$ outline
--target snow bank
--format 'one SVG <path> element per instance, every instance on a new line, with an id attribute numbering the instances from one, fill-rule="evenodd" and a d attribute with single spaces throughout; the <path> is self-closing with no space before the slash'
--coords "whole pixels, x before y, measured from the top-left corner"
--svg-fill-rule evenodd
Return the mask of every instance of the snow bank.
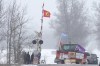
<path id="1" fill-rule="evenodd" d="M 42 49 L 41 54 L 41 60 L 45 60 L 44 59 L 46 60 L 46 64 L 54 64 L 54 62 L 55 56 L 54 51 L 57 51 L 54 49 Z M 6 56 L 7 52 L 6 50 L 2 50 L 4 51 L 0 51 L 0 64 L 5 64 L 6 63 L 7 55 Z M 30 53 L 30 55 L 33 53 L 34 49 L 25 49 L 23 50 Z"/>

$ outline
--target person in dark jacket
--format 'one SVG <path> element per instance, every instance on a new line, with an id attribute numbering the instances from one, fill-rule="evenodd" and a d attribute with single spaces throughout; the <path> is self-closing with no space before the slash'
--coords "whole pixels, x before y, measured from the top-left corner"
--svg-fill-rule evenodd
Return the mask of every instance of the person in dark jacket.
<path id="1" fill-rule="evenodd" d="M 34 57 L 34 53 L 32 53 L 31 58 L 31 65 L 33 63 Z"/>
<path id="2" fill-rule="evenodd" d="M 24 60 L 24 64 L 26 64 L 26 52 L 24 52 L 23 55 Z"/>
<path id="3" fill-rule="evenodd" d="M 41 52 L 39 52 L 38 55 L 38 64 L 40 64 L 41 54 Z"/>
<path id="4" fill-rule="evenodd" d="M 21 56 L 21 63 L 26 64 L 26 52 L 24 51 L 22 51 Z"/>
<path id="5" fill-rule="evenodd" d="M 30 64 L 30 58 L 29 51 L 26 55 L 26 60 L 27 64 Z"/>

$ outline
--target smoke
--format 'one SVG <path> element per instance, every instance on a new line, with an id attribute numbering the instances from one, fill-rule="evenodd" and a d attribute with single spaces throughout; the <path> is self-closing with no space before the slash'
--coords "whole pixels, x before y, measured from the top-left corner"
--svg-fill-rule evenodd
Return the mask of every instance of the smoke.
<path id="1" fill-rule="evenodd" d="M 70 39 L 68 39 L 71 43 L 80 44 L 85 47 L 87 45 L 87 41 L 86 40 L 88 36 L 89 32 L 88 33 L 88 29 L 86 25 L 86 12 L 84 12 L 84 4 L 82 1 L 81 3 L 77 0 L 62 0 L 58 1 L 58 9 L 59 13 L 56 13 L 55 17 L 57 18 L 53 21 L 55 22 L 52 24 L 56 26 L 55 31 L 56 29 L 56 35 L 60 36 L 62 32 L 63 33 L 64 32 L 67 36 L 68 34 L 68 38 Z"/>

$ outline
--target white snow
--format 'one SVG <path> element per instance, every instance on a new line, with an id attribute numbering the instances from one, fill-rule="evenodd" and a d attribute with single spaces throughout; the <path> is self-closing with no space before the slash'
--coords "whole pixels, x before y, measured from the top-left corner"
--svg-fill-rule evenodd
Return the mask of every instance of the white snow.
<path id="1" fill-rule="evenodd" d="M 41 54 L 41 60 L 45 60 L 44 59 L 46 60 L 46 64 L 55 64 L 54 61 L 55 57 L 55 53 L 56 49 L 42 49 Z M 30 53 L 30 56 L 34 51 L 34 49 L 24 49 L 25 51 Z"/>
<path id="2" fill-rule="evenodd" d="M 7 55 L 6 50 L 0 50 L 0 64 L 5 64 L 6 62 Z"/>
<path id="3" fill-rule="evenodd" d="M 56 54 L 55 55 L 56 49 L 42 49 L 41 54 L 41 60 L 45 60 L 44 59 L 46 60 L 46 64 L 55 64 L 54 61 Z M 1 51 L 0 49 L 0 64 L 5 64 L 6 63 L 6 59 L 7 55 L 6 54 L 6 50 Z M 96 49 L 92 52 L 96 54 L 97 54 L 98 58 L 99 56 L 98 60 L 100 61 L 100 52 Z M 34 50 L 35 49 L 25 49 L 25 51 L 30 53 L 30 56 Z M 24 64 L 23 66 L 25 66 Z M 30 66 L 31 66 L 31 65 L 30 64 Z"/>
<path id="4" fill-rule="evenodd" d="M 57 51 L 54 49 L 43 49 L 42 52 L 41 56 L 41 60 L 44 59 L 46 60 L 46 64 L 55 64 L 54 61 L 56 55 L 55 55 L 54 51 Z"/>
<path id="5" fill-rule="evenodd" d="M 41 60 L 45 60 L 44 59 L 46 60 L 46 64 L 55 64 L 54 61 L 56 54 L 55 53 L 56 49 L 42 49 L 41 54 Z M 5 64 L 6 63 L 6 59 L 7 55 L 6 54 L 6 50 L 1 51 L 0 49 L 0 64 Z M 99 58 L 98 58 L 100 62 L 100 59 L 100 52 L 96 49 L 92 52 L 98 55 L 97 56 L 99 57 Z M 35 49 L 25 49 L 25 51 L 30 53 L 30 56 L 34 50 Z M 25 66 L 24 64 L 23 66 Z M 31 65 L 30 64 L 30 66 L 31 66 Z"/>
<path id="6" fill-rule="evenodd" d="M 54 52 L 57 50 L 53 49 L 42 49 L 41 54 L 41 60 L 45 60 L 44 59 L 46 60 L 46 64 L 54 64 L 55 54 Z M 7 54 L 6 56 L 7 51 L 5 50 L 1 51 L 3 52 L 0 51 L 0 64 L 5 64 L 6 62 Z M 30 53 L 30 56 L 34 50 L 35 49 L 24 49 L 25 51 Z"/>

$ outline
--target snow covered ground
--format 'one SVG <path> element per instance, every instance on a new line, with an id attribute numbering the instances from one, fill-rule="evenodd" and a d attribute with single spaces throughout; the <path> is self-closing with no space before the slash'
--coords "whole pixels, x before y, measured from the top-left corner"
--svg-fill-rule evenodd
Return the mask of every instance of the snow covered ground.
<path id="1" fill-rule="evenodd" d="M 0 50 L 0 64 L 5 64 L 6 62 L 7 54 L 6 50 Z"/>
<path id="2" fill-rule="evenodd" d="M 44 59 L 46 60 L 46 64 L 54 64 L 54 62 L 55 56 L 54 51 L 57 51 L 54 49 L 42 49 L 41 54 L 41 60 L 45 60 Z M 6 62 L 7 55 L 5 54 L 7 53 L 6 50 L 2 50 L 4 51 L 0 51 L 0 64 L 5 64 Z M 25 51 L 30 53 L 30 56 L 32 54 L 33 50 L 34 49 L 25 49 Z"/>
<path id="3" fill-rule="evenodd" d="M 56 49 L 42 49 L 41 53 L 42 51 L 41 56 L 41 60 L 45 60 L 44 59 L 46 60 L 46 64 L 55 64 L 54 61 L 56 55 L 55 54 Z M 5 64 L 6 63 L 6 59 L 7 55 L 6 54 L 6 50 L 2 50 L 4 51 L 0 51 L 0 64 Z M 97 55 L 99 58 L 98 58 L 100 62 L 100 51 L 99 53 L 99 51 L 95 49 L 93 52 L 93 53 L 97 54 Z M 30 56 L 34 50 L 32 49 L 25 49 L 25 51 L 30 53 Z"/>
<path id="4" fill-rule="evenodd" d="M 42 49 L 41 54 L 41 60 L 45 60 L 44 59 L 46 60 L 46 64 L 55 64 L 54 61 L 56 55 L 55 54 L 56 49 Z M 35 49 L 25 49 L 25 51 L 30 53 L 30 56 L 34 50 Z"/>
<path id="5" fill-rule="evenodd" d="M 47 64 L 54 64 L 54 60 L 56 55 L 55 55 L 54 51 L 57 51 L 54 49 L 43 49 L 42 52 L 42 56 L 41 54 L 42 58 L 40 59 L 45 59 Z"/>

